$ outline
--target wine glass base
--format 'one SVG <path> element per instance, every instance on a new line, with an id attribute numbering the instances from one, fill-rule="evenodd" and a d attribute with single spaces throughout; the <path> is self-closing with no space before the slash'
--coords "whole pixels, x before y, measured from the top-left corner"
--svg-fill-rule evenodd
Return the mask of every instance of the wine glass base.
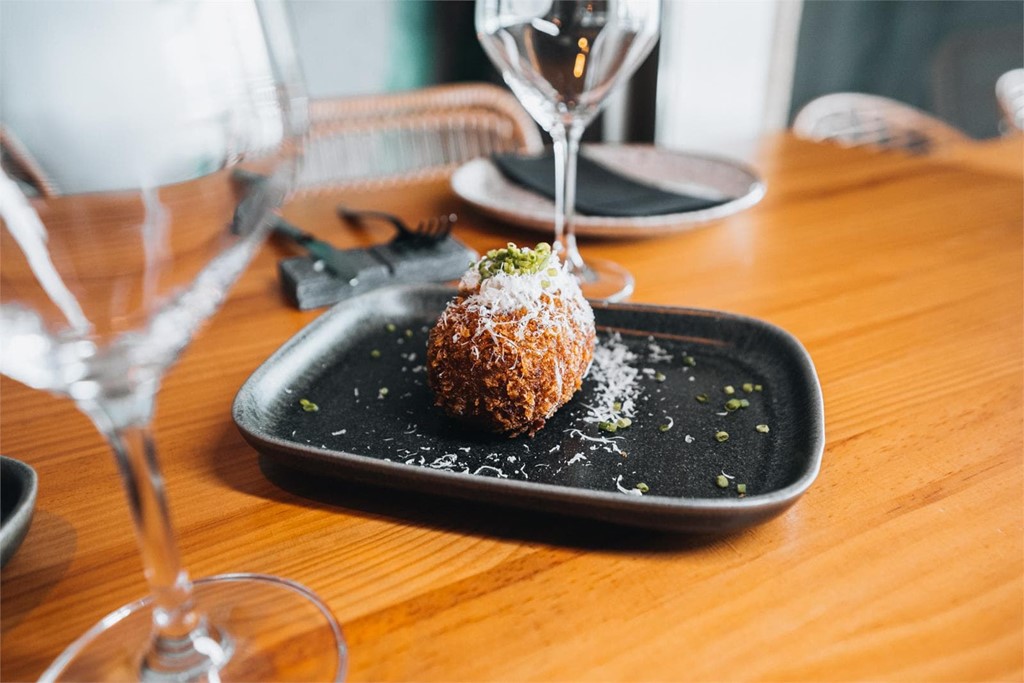
<path id="1" fill-rule="evenodd" d="M 195 580 L 193 597 L 198 612 L 205 614 L 212 634 L 199 649 L 222 661 L 210 672 L 207 665 L 186 667 L 182 672 L 153 671 L 143 662 L 151 641 L 152 621 L 152 599 L 148 597 L 124 606 L 108 615 L 66 649 L 43 674 L 39 681 L 110 681 L 114 680 L 169 681 L 342 681 L 346 673 L 347 651 L 339 626 L 324 604 L 310 591 L 299 584 L 272 576 L 252 574 L 230 574 Z"/>
<path id="2" fill-rule="evenodd" d="M 616 302 L 625 300 L 633 293 L 635 282 L 633 275 L 627 270 L 617 263 L 601 259 L 586 259 L 584 271 L 577 276 L 578 281 L 585 298 L 592 301 Z"/>

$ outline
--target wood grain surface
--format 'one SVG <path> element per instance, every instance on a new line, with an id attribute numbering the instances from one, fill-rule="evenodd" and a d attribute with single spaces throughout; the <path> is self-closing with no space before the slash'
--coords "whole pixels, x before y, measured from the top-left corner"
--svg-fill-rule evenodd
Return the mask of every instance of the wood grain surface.
<path id="1" fill-rule="evenodd" d="M 769 191 L 756 208 L 706 227 L 655 240 L 585 243 L 583 252 L 619 260 L 638 276 L 634 301 L 728 310 L 769 320 L 799 337 L 814 359 L 824 393 L 827 442 L 821 474 L 807 494 L 784 515 L 739 535 L 708 538 L 655 534 L 266 472 L 230 420 L 232 398 L 252 370 L 319 313 L 289 309 L 279 292 L 274 263 L 291 253 L 286 245 L 269 244 L 167 378 L 157 407 L 156 434 L 184 558 L 194 577 L 236 571 L 273 573 L 299 581 L 322 596 L 341 623 L 350 647 L 350 681 L 892 680 L 935 681 L 1021 680 L 1024 675 L 1024 479 L 1022 475 L 1022 240 L 1024 217 L 1020 138 L 991 143 L 948 157 L 924 158 L 805 142 L 784 135 L 764 141 L 755 160 Z M 100 438 L 71 405 L 5 380 L 0 383 L 0 452 L 33 465 L 40 476 L 36 518 L 22 547 L 2 572 L 0 679 L 33 681 L 61 650 L 103 615 L 146 591 L 114 462 Z M 295 199 L 285 212 L 289 220 L 342 246 L 386 240 L 386 228 L 347 228 L 333 215 L 336 203 L 387 209 L 412 220 L 455 209 L 461 214 L 456 233 L 479 250 L 547 237 L 491 222 L 460 204 L 443 181 L 395 187 L 355 188 Z"/>

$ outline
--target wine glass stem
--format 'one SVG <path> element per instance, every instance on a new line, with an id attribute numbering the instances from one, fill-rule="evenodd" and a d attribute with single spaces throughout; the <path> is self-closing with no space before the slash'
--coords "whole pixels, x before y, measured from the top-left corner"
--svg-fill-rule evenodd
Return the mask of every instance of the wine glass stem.
<path id="1" fill-rule="evenodd" d="M 105 437 L 114 452 L 128 500 L 146 578 L 151 591 L 153 610 L 153 638 L 151 648 L 143 661 L 142 677 L 166 675 L 173 672 L 206 670 L 223 663 L 216 633 L 211 633 L 204 617 L 195 608 L 192 598 L 192 582 L 183 567 L 167 504 L 163 480 L 150 427 L 154 396 L 151 390 L 139 389 L 124 396 L 78 403 Z"/>
<path id="2" fill-rule="evenodd" d="M 557 125 L 551 128 L 555 162 L 555 248 L 559 251 L 570 272 L 581 278 L 587 268 L 577 248 L 574 228 L 575 214 L 576 173 L 579 148 L 583 127 L 575 125 Z"/>

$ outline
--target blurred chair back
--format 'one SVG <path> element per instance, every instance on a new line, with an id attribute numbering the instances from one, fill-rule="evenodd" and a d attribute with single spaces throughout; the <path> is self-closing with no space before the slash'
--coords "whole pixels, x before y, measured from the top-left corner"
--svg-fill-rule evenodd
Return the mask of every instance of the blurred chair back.
<path id="1" fill-rule="evenodd" d="M 310 137 L 303 171 L 299 184 L 302 190 L 311 191 L 361 183 L 390 183 L 444 176 L 466 161 L 500 152 L 539 153 L 543 145 L 537 126 L 511 93 L 500 87 L 488 84 L 459 84 L 438 86 L 414 91 L 361 97 L 315 100 L 310 103 Z"/>
<path id="2" fill-rule="evenodd" d="M 946 145 L 970 139 L 964 133 L 936 118 L 912 106 L 884 97 L 859 93 L 834 93 L 817 98 L 803 107 L 794 119 L 792 130 L 799 137 L 814 140 L 829 140 L 845 146 L 858 146 L 867 145 L 889 149 L 899 149 L 916 154 L 925 154 L 933 152 Z"/>
<path id="3" fill-rule="evenodd" d="M 996 95 L 1007 126 L 1006 133 L 1024 131 L 1024 69 L 1014 69 L 1003 74 L 998 80 L 996 86 Z"/>

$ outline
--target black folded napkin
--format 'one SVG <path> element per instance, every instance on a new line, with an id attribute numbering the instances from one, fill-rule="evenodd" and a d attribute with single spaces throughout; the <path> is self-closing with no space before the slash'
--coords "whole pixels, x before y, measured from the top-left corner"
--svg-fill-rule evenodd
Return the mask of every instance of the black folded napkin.
<path id="1" fill-rule="evenodd" d="M 586 215 L 612 217 L 632 217 L 661 215 L 701 210 L 724 204 L 729 199 L 709 199 L 667 191 L 633 180 L 581 155 L 577 165 L 576 212 Z M 496 155 L 492 158 L 499 170 L 513 182 L 550 198 L 555 198 L 555 172 L 553 151 L 549 150 L 539 157 L 527 157 L 509 154 Z"/>

